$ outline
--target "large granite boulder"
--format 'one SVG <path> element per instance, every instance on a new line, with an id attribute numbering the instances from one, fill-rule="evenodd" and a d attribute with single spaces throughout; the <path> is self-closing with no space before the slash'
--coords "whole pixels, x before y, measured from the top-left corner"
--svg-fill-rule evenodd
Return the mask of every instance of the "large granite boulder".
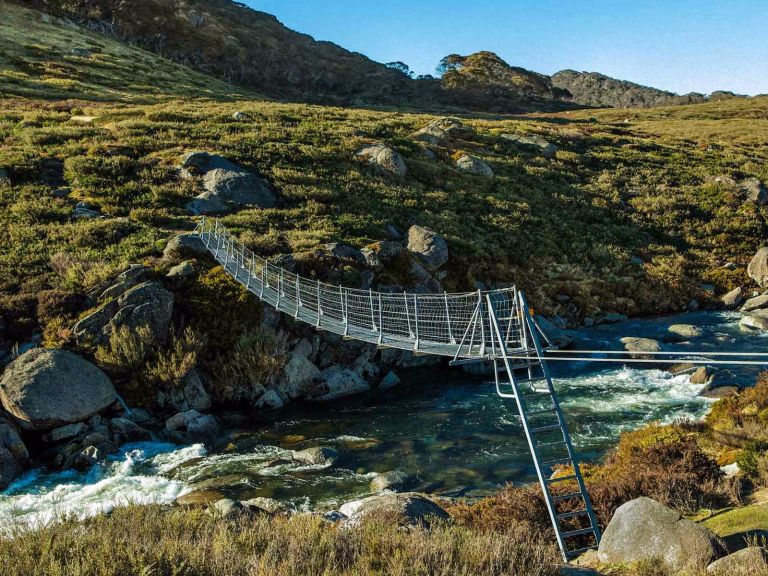
<path id="1" fill-rule="evenodd" d="M 396 151 L 390 147 L 380 143 L 365 146 L 355 154 L 355 159 L 359 161 L 364 162 L 373 167 L 377 172 L 386 176 L 401 178 L 405 177 L 408 171 L 407 166 L 402 156 Z"/>
<path id="2" fill-rule="evenodd" d="M 768 576 L 768 555 L 762 547 L 752 546 L 738 551 L 715 561 L 707 567 L 707 573 L 716 576 Z"/>
<path id="3" fill-rule="evenodd" d="M 204 191 L 186 205 L 188 213 L 195 215 L 222 214 L 242 208 L 270 208 L 275 206 L 278 198 L 269 183 L 259 175 L 249 171 L 220 156 L 203 152 L 191 152 L 181 158 L 180 173 L 183 178 L 199 178 Z"/>
<path id="4" fill-rule="evenodd" d="M 768 247 L 762 247 L 757 252 L 748 265 L 747 271 L 750 277 L 762 288 L 768 287 Z"/>
<path id="5" fill-rule="evenodd" d="M 408 229 L 408 250 L 418 255 L 422 262 L 431 270 L 436 270 L 447 262 L 449 257 L 448 246 L 443 236 L 431 230 L 421 226 L 413 225 Z"/>
<path id="6" fill-rule="evenodd" d="M 137 333 L 139 328 L 144 328 L 148 344 L 162 344 L 166 342 L 170 326 L 174 296 L 158 282 L 148 281 L 129 289 L 115 298 L 108 301 L 95 311 L 79 321 L 72 329 L 78 341 L 90 341 L 97 344 L 109 340 L 114 330 L 124 325 L 131 333 Z"/>
<path id="7" fill-rule="evenodd" d="M 560 328 L 552 321 L 543 316 L 538 315 L 535 316 L 535 320 L 539 327 L 544 333 L 549 341 L 559 348 L 565 348 L 569 346 L 573 343 L 573 338 L 568 335 L 565 331 Z"/>
<path id="8" fill-rule="evenodd" d="M 455 161 L 457 168 L 462 171 L 491 178 L 494 177 L 494 173 L 492 169 L 485 161 L 473 155 L 467 154 L 462 154 Z"/>
<path id="9" fill-rule="evenodd" d="M 702 526 L 683 518 L 680 514 L 649 498 L 641 497 L 624 504 L 618 508 L 603 534 L 598 551 L 598 557 L 601 563 L 620 564 L 657 559 L 663 560 L 674 573 L 702 570 L 724 553 L 724 546 L 714 534 Z"/>
<path id="10" fill-rule="evenodd" d="M 320 369 L 303 354 L 294 352 L 285 366 L 283 372 L 278 388 L 280 392 L 291 398 L 297 398 L 303 395 L 309 390 L 312 383 L 315 378 L 319 377 L 321 373 Z"/>
<path id="11" fill-rule="evenodd" d="M 449 515 L 439 506 L 421 494 L 415 493 L 385 493 L 346 503 L 340 507 L 340 512 L 349 518 L 348 523 L 354 525 L 370 517 L 383 516 L 389 519 L 396 520 L 399 524 L 407 526 L 416 525 L 429 526 L 432 521 L 439 520 L 445 521 L 449 519 Z"/>
<path id="12" fill-rule="evenodd" d="M 349 369 L 345 369 L 338 366 L 334 366 L 323 371 L 319 376 L 314 379 L 310 390 L 306 396 L 307 399 L 313 401 L 328 401 L 347 396 L 364 392 L 370 390 L 370 384 L 355 372 Z"/>
<path id="13" fill-rule="evenodd" d="M 116 392 L 109 378 L 97 367 L 76 354 L 62 350 L 50 350 L 40 348 L 24 353 L 7 367 L 0 381 L 0 401 L 7 412 L 26 430 L 45 430 L 84 420 L 113 404 L 117 400 Z"/>

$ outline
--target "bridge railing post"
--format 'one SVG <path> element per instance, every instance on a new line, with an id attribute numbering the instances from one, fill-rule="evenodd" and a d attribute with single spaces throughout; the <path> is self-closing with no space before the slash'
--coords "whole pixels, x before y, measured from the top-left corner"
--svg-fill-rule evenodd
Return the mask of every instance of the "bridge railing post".
<path id="1" fill-rule="evenodd" d="M 382 308 L 382 296 L 380 292 L 378 292 L 378 332 L 379 330 L 378 342 L 380 345 L 383 341 L 383 331 Z"/>
<path id="2" fill-rule="evenodd" d="M 316 282 L 316 287 L 317 309 L 317 317 L 316 326 L 320 326 L 321 322 L 321 318 L 323 313 L 322 311 L 321 296 L 321 292 L 320 283 L 318 279 Z"/>
<path id="3" fill-rule="evenodd" d="M 349 332 L 349 321 L 348 298 L 348 291 L 341 288 L 342 294 L 342 310 L 344 326 L 344 336 L 348 336 Z"/>
<path id="4" fill-rule="evenodd" d="M 415 339 L 414 350 L 418 351 L 420 343 L 419 324 L 419 320 L 418 315 L 419 313 L 418 300 L 416 295 L 413 295 L 414 314 L 415 328 Z"/>
<path id="5" fill-rule="evenodd" d="M 444 299 L 446 315 L 446 319 L 448 331 L 449 339 L 450 343 L 455 344 L 456 342 L 452 331 L 450 314 L 448 300 L 447 292 L 444 291 Z"/>
<path id="6" fill-rule="evenodd" d="M 480 351 L 480 355 L 483 356 L 485 355 L 486 341 L 486 337 L 485 326 L 486 316 L 484 312 L 484 305 L 482 297 L 482 292 L 478 289 L 477 293 L 478 295 L 478 302 L 480 318 L 481 336 Z"/>

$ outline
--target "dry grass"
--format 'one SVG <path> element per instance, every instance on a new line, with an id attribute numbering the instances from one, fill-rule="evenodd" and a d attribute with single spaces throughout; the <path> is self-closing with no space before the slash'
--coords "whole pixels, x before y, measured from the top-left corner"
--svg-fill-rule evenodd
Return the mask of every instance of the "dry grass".
<path id="1" fill-rule="evenodd" d="M 365 576 L 374 574 L 440 576 L 554 576 L 559 559 L 556 549 L 540 535 L 512 525 L 503 533 L 482 533 L 458 526 L 441 525 L 428 529 L 401 530 L 395 525 L 384 525 L 373 522 L 351 529 L 341 529 L 313 516 L 239 518 L 235 521 L 219 520 L 202 510 L 164 509 L 157 507 L 129 507 L 79 523 L 73 521 L 0 541 L 0 572 L 5 576 L 128 576 L 132 575 L 181 576 L 245 576 L 249 575 L 292 576 Z"/>

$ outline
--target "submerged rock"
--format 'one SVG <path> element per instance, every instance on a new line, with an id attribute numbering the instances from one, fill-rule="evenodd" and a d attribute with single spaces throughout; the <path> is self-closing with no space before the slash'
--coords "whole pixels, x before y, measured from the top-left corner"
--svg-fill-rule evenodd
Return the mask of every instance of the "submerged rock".
<path id="1" fill-rule="evenodd" d="M 703 569 L 722 554 L 724 547 L 716 535 L 705 528 L 681 517 L 680 514 L 649 498 L 641 497 L 624 504 L 618 508 L 603 534 L 598 551 L 599 560 L 603 563 L 621 564 L 656 559 L 662 559 L 673 572 L 695 571 Z"/>
<path id="2" fill-rule="evenodd" d="M 381 473 L 370 481 L 370 489 L 375 492 L 380 492 L 386 490 L 396 491 L 406 489 L 413 479 L 406 473 L 398 470 Z"/>
<path id="3" fill-rule="evenodd" d="M 25 353 L 12 362 L 6 369 L 0 381 L 0 401 L 7 412 L 26 430 L 45 430 L 84 420 L 113 404 L 117 398 L 116 392 L 108 376 L 92 363 L 69 351 L 37 348 Z"/>
<path id="4" fill-rule="evenodd" d="M 293 459 L 307 464 L 324 466 L 333 464 L 338 456 L 337 451 L 332 448 L 326 447 L 314 447 L 294 452 L 292 455 Z"/>

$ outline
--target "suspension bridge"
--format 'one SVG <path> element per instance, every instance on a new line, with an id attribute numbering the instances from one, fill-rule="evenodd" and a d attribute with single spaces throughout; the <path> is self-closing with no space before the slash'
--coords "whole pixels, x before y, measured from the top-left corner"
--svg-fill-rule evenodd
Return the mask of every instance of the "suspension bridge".
<path id="1" fill-rule="evenodd" d="M 279 311 L 319 329 L 380 346 L 448 357 L 452 366 L 483 361 L 493 363 L 496 391 L 500 397 L 513 401 L 521 422 L 560 550 L 566 561 L 599 545 L 601 534 L 547 363 L 551 360 L 567 361 L 594 360 L 583 356 L 597 351 L 557 351 L 537 324 L 523 293 L 515 288 L 448 294 L 387 293 L 343 287 L 301 277 L 258 256 L 235 239 L 218 220 L 204 217 L 195 230 L 205 247 L 233 278 L 261 300 Z M 669 362 L 668 356 L 693 354 L 678 352 L 659 352 L 667 358 L 601 358 L 597 360 L 615 362 Z M 699 357 L 685 362 L 692 363 L 764 364 L 764 361 L 708 360 Z M 719 353 L 723 355 L 744 356 L 739 353 Z"/>

